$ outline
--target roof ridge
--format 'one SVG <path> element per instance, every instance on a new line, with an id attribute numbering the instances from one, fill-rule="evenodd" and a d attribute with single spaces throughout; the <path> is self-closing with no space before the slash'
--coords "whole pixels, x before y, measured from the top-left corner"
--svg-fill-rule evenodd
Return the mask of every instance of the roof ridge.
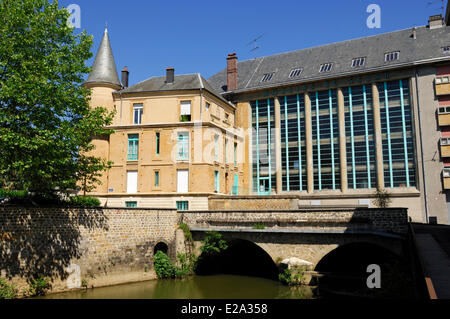
<path id="1" fill-rule="evenodd" d="M 411 27 L 399 30 L 382 33 L 374 35 L 357 37 L 357 38 L 350 39 L 339 41 L 332 42 L 330 43 L 313 46 L 300 49 L 283 52 L 274 54 L 267 55 L 256 58 L 254 58 L 238 61 L 238 63 L 251 61 L 254 60 L 259 59 L 263 59 L 268 57 L 281 56 L 279 55 L 289 54 L 305 50 L 312 49 L 334 45 L 340 43 L 344 43 L 358 40 L 371 38 L 390 34 L 401 32 L 415 28 L 416 28 L 416 30 L 420 28 L 428 28 L 426 27 L 428 26 L 424 25 L 423 26 L 419 26 Z"/>

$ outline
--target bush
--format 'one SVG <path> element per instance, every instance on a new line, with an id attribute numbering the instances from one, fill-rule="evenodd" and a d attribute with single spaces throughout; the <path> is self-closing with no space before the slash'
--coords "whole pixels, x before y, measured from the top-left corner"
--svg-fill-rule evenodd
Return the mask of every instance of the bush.
<path id="1" fill-rule="evenodd" d="M 15 286 L 10 285 L 2 278 L 0 278 L 0 299 L 11 299 L 16 297 L 16 291 L 14 287 Z"/>
<path id="2" fill-rule="evenodd" d="M 32 279 L 29 284 L 28 294 L 32 296 L 41 296 L 46 294 L 47 290 L 51 288 L 51 286 L 43 276 L 40 276 L 42 277 L 36 279 Z"/>
<path id="3" fill-rule="evenodd" d="M 90 196 L 75 196 L 70 198 L 69 203 L 74 206 L 81 207 L 99 207 L 100 205 L 100 200 L 97 198 Z"/>
<path id="4" fill-rule="evenodd" d="M 29 192 L 26 190 L 10 190 L 0 189 L 0 198 L 8 198 L 12 200 L 19 199 L 25 199 L 29 197 Z"/>
<path id="5" fill-rule="evenodd" d="M 170 278 L 174 278 L 176 273 L 176 269 L 172 262 L 169 258 L 165 253 L 161 251 L 157 251 L 157 252 L 154 256 L 154 265 L 156 273 L 159 279 Z"/>
<path id="6" fill-rule="evenodd" d="M 265 229 L 265 225 L 261 223 L 256 223 L 253 225 L 253 229 Z"/>
<path id="7" fill-rule="evenodd" d="M 222 239 L 222 235 L 220 233 L 213 231 L 208 231 L 205 238 L 202 242 L 202 246 L 200 248 L 201 251 L 207 255 L 216 255 L 228 248 L 226 241 Z"/>
<path id="8" fill-rule="evenodd" d="M 305 284 L 305 276 L 304 272 L 308 269 L 306 267 L 302 266 L 298 267 L 295 267 L 293 270 L 288 268 L 284 269 L 283 271 L 279 273 L 278 277 L 280 282 L 287 285 L 300 285 Z"/>
<path id="9" fill-rule="evenodd" d="M 388 191 L 377 187 L 375 194 L 375 198 L 374 203 L 377 207 L 382 208 L 388 208 L 391 202 L 391 195 Z"/>

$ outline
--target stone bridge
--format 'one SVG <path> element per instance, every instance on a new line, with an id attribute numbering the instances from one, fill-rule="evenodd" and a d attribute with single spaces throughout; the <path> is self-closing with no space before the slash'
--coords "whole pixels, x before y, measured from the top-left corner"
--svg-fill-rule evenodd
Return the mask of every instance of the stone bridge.
<path id="1" fill-rule="evenodd" d="M 193 234 L 196 248 L 200 248 L 200 241 L 205 237 L 205 232 L 213 230 L 221 233 L 227 241 L 240 240 L 252 242 L 266 252 L 277 265 L 283 259 L 294 257 L 313 263 L 313 269 L 326 256 L 339 247 L 357 243 L 366 245 L 367 249 L 374 247 L 380 247 L 399 256 L 403 253 L 407 230 L 407 208 L 387 208 L 381 209 L 375 208 L 323 207 L 321 208 L 307 208 L 295 210 L 267 210 L 199 211 L 188 211 L 180 213 L 180 222 L 187 224 Z M 201 253 L 197 249 L 197 254 Z"/>

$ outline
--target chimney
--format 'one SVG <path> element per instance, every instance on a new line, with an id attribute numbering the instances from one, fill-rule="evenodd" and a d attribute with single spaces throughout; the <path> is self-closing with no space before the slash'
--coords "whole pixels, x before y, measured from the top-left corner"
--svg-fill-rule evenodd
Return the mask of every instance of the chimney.
<path id="1" fill-rule="evenodd" d="M 443 26 L 443 22 L 442 15 L 440 14 L 438 15 L 434 15 L 429 17 L 429 29 L 434 29 L 439 28 Z"/>
<path id="2" fill-rule="evenodd" d="M 238 87 L 238 75 L 237 58 L 236 53 L 230 53 L 232 54 L 228 54 L 227 61 L 227 91 L 232 91 L 237 89 Z"/>
<path id="3" fill-rule="evenodd" d="M 167 68 L 166 69 L 166 83 L 173 83 L 174 81 L 174 68 L 170 67 L 169 67 Z"/>
<path id="4" fill-rule="evenodd" d="M 126 65 L 123 70 L 121 72 L 121 78 L 122 86 L 125 88 L 129 87 L 128 86 L 129 74 L 129 70 L 128 72 Z"/>
<path id="5" fill-rule="evenodd" d="M 418 38 L 417 37 L 416 27 L 413 27 L 412 32 L 412 38 L 414 39 Z"/>

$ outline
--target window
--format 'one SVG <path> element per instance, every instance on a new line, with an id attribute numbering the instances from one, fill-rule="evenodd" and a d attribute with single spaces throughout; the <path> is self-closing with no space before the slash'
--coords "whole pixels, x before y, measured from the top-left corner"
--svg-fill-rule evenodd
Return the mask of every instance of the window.
<path id="1" fill-rule="evenodd" d="M 177 192 L 180 193 L 186 193 L 188 192 L 188 188 L 189 178 L 188 170 L 177 170 Z"/>
<path id="2" fill-rule="evenodd" d="M 239 194 L 238 189 L 238 174 L 234 174 L 234 183 L 232 189 L 232 195 L 237 195 Z"/>
<path id="3" fill-rule="evenodd" d="M 227 157 L 228 143 L 228 139 L 225 139 L 225 145 L 224 156 L 225 164 L 227 164 Z"/>
<path id="4" fill-rule="evenodd" d="M 191 102 L 189 101 L 183 101 L 181 102 L 180 111 L 180 117 L 181 115 L 180 121 L 183 122 L 187 122 L 191 121 Z"/>
<path id="5" fill-rule="evenodd" d="M 189 158 L 189 133 L 187 132 L 181 132 L 183 133 L 178 133 L 178 150 L 177 155 L 178 153 L 177 159 L 180 160 L 188 160 Z"/>
<path id="6" fill-rule="evenodd" d="M 156 132 L 156 155 L 159 155 L 160 151 L 160 132 Z"/>
<path id="7" fill-rule="evenodd" d="M 209 111 L 210 107 L 210 103 L 206 102 L 206 111 Z"/>
<path id="8" fill-rule="evenodd" d="M 443 177 L 446 178 L 450 177 L 450 168 L 444 167 L 443 173 Z"/>
<path id="9" fill-rule="evenodd" d="M 225 113 L 225 122 L 228 122 L 229 120 L 229 114 L 227 113 Z"/>
<path id="10" fill-rule="evenodd" d="M 449 54 L 450 52 L 450 46 L 444 46 L 446 47 L 442 47 L 443 54 L 444 53 L 445 53 Z"/>
<path id="11" fill-rule="evenodd" d="M 389 62 L 394 61 L 399 59 L 399 51 L 395 51 L 397 52 L 390 52 L 385 54 L 385 62 Z"/>
<path id="12" fill-rule="evenodd" d="M 215 143 L 214 152 L 214 160 L 217 161 L 218 161 L 218 142 L 219 136 L 217 135 L 215 135 L 214 139 Z"/>
<path id="13" fill-rule="evenodd" d="M 214 173 L 214 188 L 215 192 L 219 192 L 219 187 L 220 189 L 219 184 L 220 184 L 219 177 L 219 171 L 216 170 Z"/>
<path id="14" fill-rule="evenodd" d="M 135 201 L 126 201 L 125 204 L 126 207 L 129 208 L 133 208 L 137 207 L 137 202 Z"/>
<path id="15" fill-rule="evenodd" d="M 267 82 L 271 81 L 272 77 L 273 77 L 274 73 L 266 73 L 268 74 L 264 74 L 261 80 L 261 82 Z"/>
<path id="16" fill-rule="evenodd" d="M 442 76 L 440 77 L 436 77 L 436 84 L 449 83 L 449 79 L 450 77 L 448 76 Z"/>
<path id="17" fill-rule="evenodd" d="M 159 174 L 159 171 L 155 171 L 155 187 L 159 187 L 159 176 L 160 178 Z"/>
<path id="18" fill-rule="evenodd" d="M 138 172 L 136 171 L 127 171 L 127 193 L 137 193 L 137 186 Z"/>
<path id="19" fill-rule="evenodd" d="M 330 72 L 332 68 L 333 64 L 334 63 L 325 63 L 320 66 L 320 70 L 319 71 L 320 73 L 325 72 Z"/>
<path id="20" fill-rule="evenodd" d="M 137 161 L 138 159 L 139 139 L 139 138 L 138 134 L 129 134 L 128 137 L 128 151 L 127 160 L 130 161 Z"/>
<path id="21" fill-rule="evenodd" d="M 363 57 L 358 57 L 360 58 L 356 58 L 352 60 L 352 65 L 350 66 L 355 67 L 360 67 L 365 65 L 365 59 L 367 58 Z"/>
<path id="22" fill-rule="evenodd" d="M 237 166 L 237 143 L 234 143 L 234 166 Z"/>
<path id="23" fill-rule="evenodd" d="M 141 124 L 142 122 L 143 108 L 143 104 L 134 104 L 133 107 L 134 120 L 134 124 Z"/>
<path id="24" fill-rule="evenodd" d="M 438 113 L 441 114 L 446 114 L 450 113 L 450 106 L 447 106 L 443 107 L 439 107 L 438 109 Z"/>
<path id="25" fill-rule="evenodd" d="M 440 140 L 440 145 L 445 146 L 446 146 L 450 145 L 450 137 L 442 137 Z"/>
<path id="26" fill-rule="evenodd" d="M 176 205 L 177 210 L 188 210 L 189 208 L 189 202 L 187 201 L 178 201 L 177 200 Z"/>
<path id="27" fill-rule="evenodd" d="M 295 68 L 290 71 L 289 78 L 298 77 L 300 76 L 303 70 L 303 68 Z"/>

